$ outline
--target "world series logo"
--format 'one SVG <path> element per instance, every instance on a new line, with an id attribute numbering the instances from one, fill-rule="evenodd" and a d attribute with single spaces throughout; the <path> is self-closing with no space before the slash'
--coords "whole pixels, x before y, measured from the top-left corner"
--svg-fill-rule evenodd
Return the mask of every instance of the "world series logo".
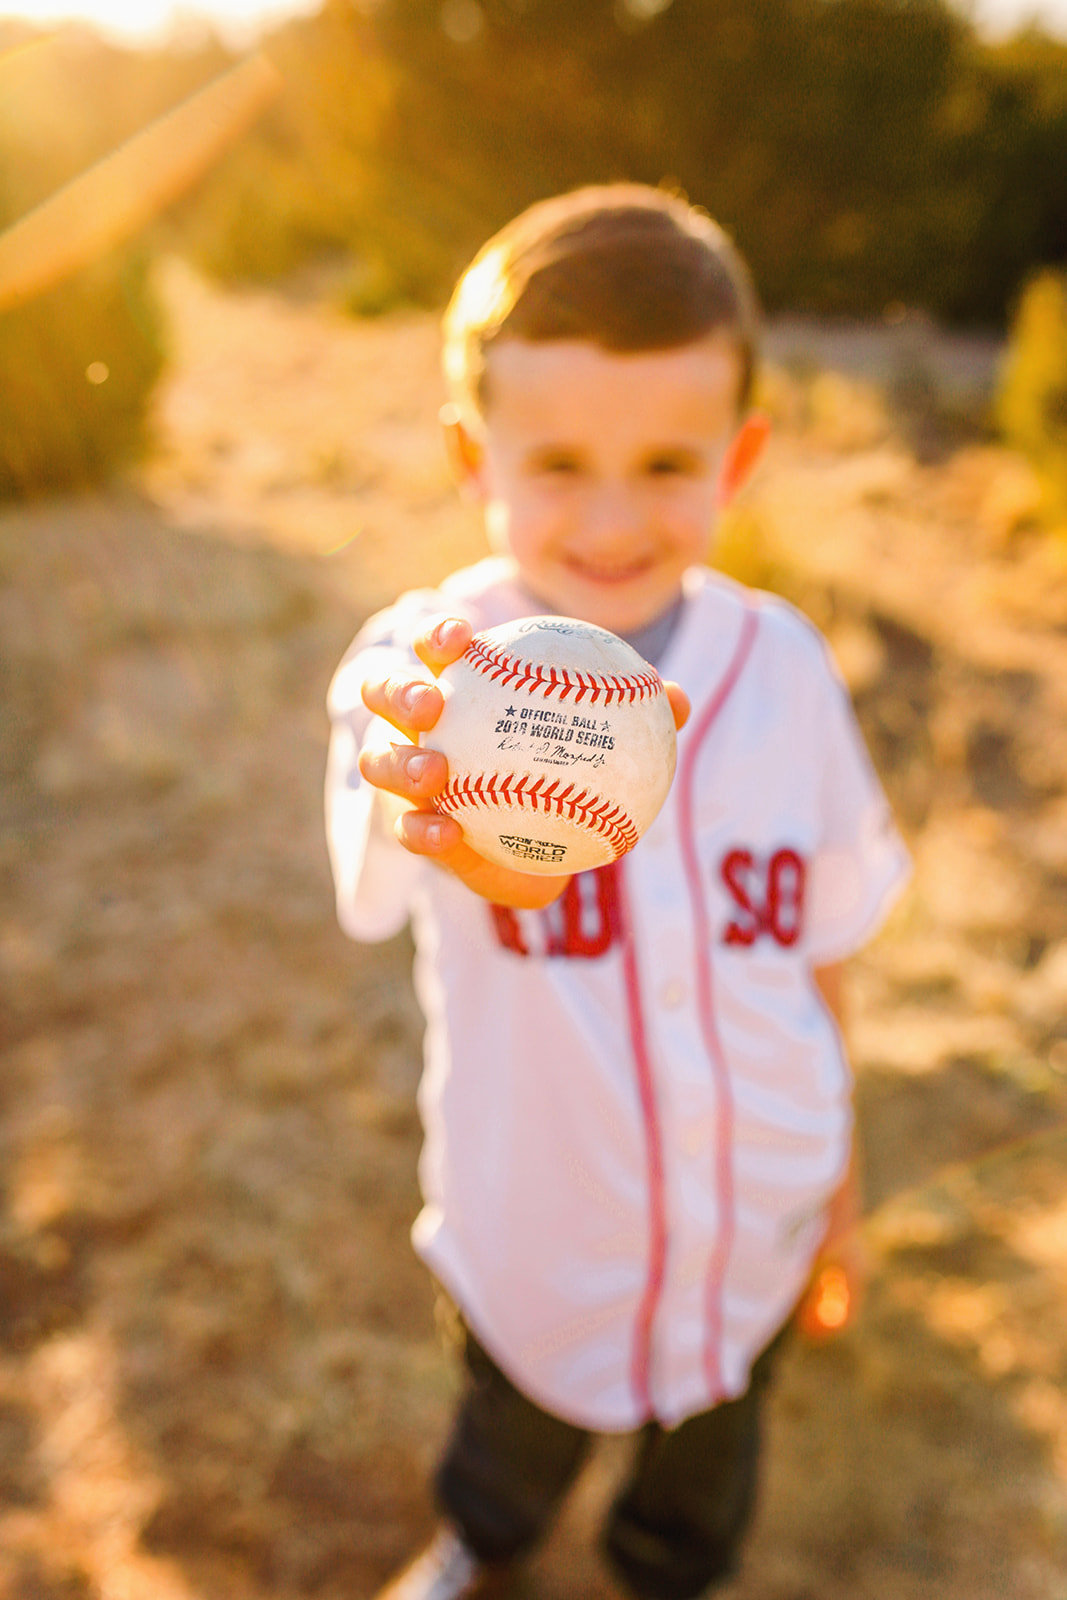
<path id="1" fill-rule="evenodd" d="M 548 863 L 562 863 L 567 855 L 567 846 L 510 834 L 500 834 L 499 838 L 502 846 L 518 859 Z"/>

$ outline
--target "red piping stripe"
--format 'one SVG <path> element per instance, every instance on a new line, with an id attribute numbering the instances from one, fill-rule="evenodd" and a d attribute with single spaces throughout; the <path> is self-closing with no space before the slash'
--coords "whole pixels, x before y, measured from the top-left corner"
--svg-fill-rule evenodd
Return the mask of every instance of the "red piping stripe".
<path id="1" fill-rule="evenodd" d="M 717 1097 L 715 1179 L 720 1221 L 717 1243 L 710 1259 L 706 1281 L 706 1315 L 705 1372 L 713 1395 L 721 1397 L 722 1286 L 734 1236 L 734 1178 L 732 1160 L 734 1102 L 727 1067 L 716 1022 L 711 954 L 711 926 L 693 822 L 693 795 L 697 757 L 702 744 L 735 687 L 748 660 L 758 627 L 757 612 L 747 610 L 734 654 L 716 692 L 687 741 L 679 772 L 679 814 L 682 851 L 691 898 L 695 934 L 698 1011 L 706 1049 L 711 1063 Z"/>
<path id="2" fill-rule="evenodd" d="M 635 1323 L 631 1367 L 631 1382 L 637 1404 L 646 1418 L 653 1415 L 650 1378 L 652 1326 L 664 1279 L 666 1260 L 666 1225 L 662 1138 L 641 1000 L 638 965 L 631 918 L 622 865 L 617 863 L 601 870 L 615 874 L 622 935 L 621 951 L 628 1019 L 645 1134 L 649 1203 L 649 1262 L 647 1279 Z"/>

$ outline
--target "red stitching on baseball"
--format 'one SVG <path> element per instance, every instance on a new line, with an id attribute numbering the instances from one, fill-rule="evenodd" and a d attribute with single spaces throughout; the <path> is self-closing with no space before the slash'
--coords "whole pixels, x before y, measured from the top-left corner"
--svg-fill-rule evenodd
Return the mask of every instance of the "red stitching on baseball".
<path id="1" fill-rule="evenodd" d="M 585 674 L 556 666 L 547 667 L 510 656 L 502 649 L 486 642 L 484 635 L 475 635 L 463 656 L 472 669 L 498 683 L 531 693 L 539 693 L 546 699 L 556 694 L 561 702 L 573 694 L 573 703 L 577 705 L 587 697 L 591 703 L 609 705 L 614 701 L 640 701 L 662 693 L 662 682 L 657 672 L 650 667 L 644 672 L 627 677 Z"/>
<path id="2" fill-rule="evenodd" d="M 635 846 L 640 835 L 633 822 L 618 805 L 584 788 L 576 793 L 573 782 L 561 790 L 558 778 L 547 784 L 543 775 L 532 781 L 530 775 L 507 772 L 466 776 L 450 781 L 433 803 L 438 813 L 454 813 L 468 806 L 511 806 L 565 818 L 601 835 L 611 846 L 616 860 Z"/>

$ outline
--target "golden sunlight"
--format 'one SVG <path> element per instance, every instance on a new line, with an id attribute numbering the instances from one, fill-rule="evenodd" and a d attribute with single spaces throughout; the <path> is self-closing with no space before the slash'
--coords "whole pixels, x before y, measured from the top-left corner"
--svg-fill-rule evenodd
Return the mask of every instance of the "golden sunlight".
<path id="1" fill-rule="evenodd" d="M 136 231 L 193 183 L 278 92 L 281 77 L 262 55 L 246 57 L 65 186 L 0 234 L 0 311 L 31 299 Z M 91 383 L 100 384 L 110 376 L 104 363 L 94 363 L 85 374 Z"/>
<path id="2" fill-rule="evenodd" d="M 247 43 L 261 28 L 297 14 L 314 12 L 320 0 L 0 0 L 0 18 L 15 18 L 37 24 L 50 25 L 69 20 L 81 21 L 120 39 L 138 41 L 157 40 L 189 21 L 204 20 L 233 44 Z"/>

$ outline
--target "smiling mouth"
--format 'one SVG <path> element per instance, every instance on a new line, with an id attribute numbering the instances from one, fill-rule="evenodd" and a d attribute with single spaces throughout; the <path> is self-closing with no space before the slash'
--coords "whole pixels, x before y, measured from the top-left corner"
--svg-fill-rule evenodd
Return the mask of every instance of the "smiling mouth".
<path id="1" fill-rule="evenodd" d="M 601 585 L 622 585 L 647 575 L 653 563 L 648 559 L 643 558 L 637 561 L 622 565 L 595 566 L 583 561 L 571 560 L 567 563 L 573 573 L 589 582 Z"/>

